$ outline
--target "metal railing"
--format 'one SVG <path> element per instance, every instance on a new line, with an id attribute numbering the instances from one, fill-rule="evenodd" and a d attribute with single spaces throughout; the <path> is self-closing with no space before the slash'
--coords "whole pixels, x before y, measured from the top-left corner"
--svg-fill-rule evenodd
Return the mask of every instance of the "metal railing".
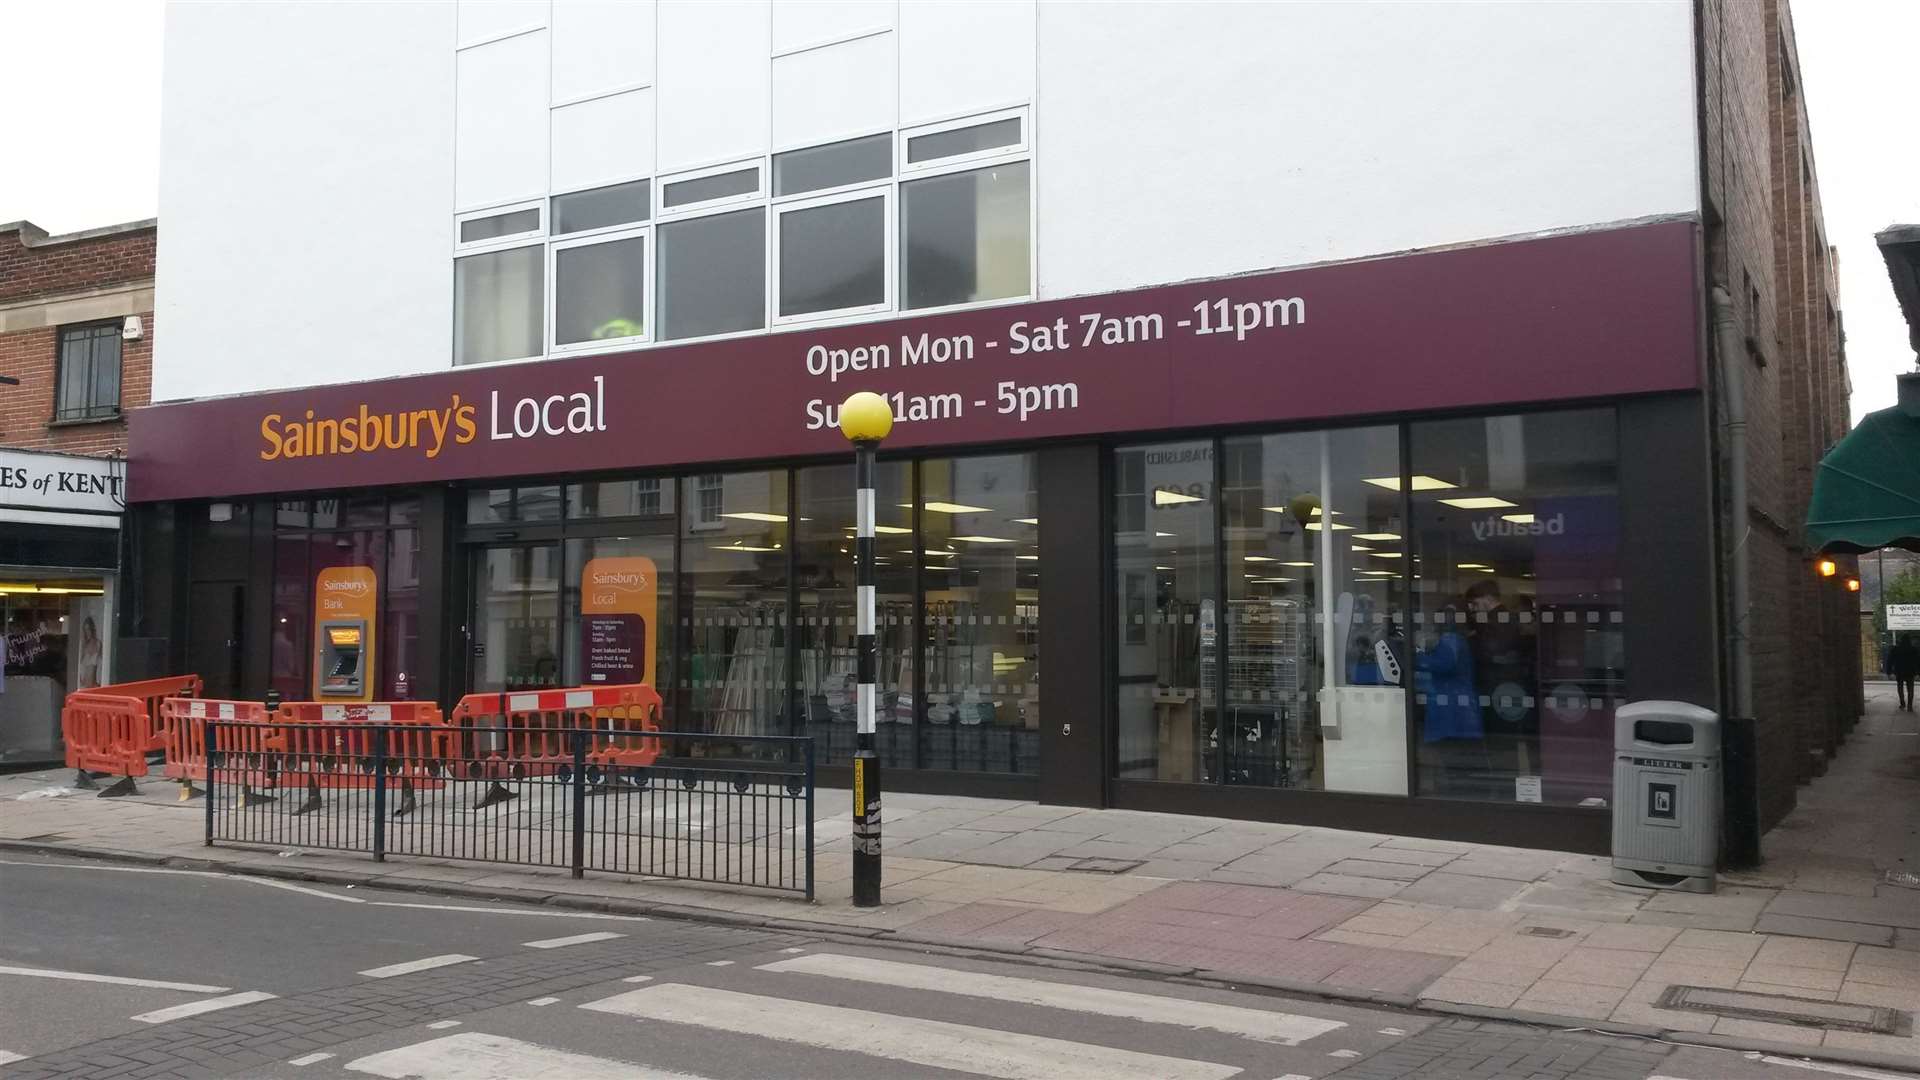
<path id="1" fill-rule="evenodd" d="M 450 732 L 424 739 L 419 726 L 363 723 L 278 724 L 207 720 L 206 841 L 364 852 L 378 861 L 397 855 L 568 869 L 576 879 L 588 871 L 752 887 L 814 896 L 814 759 L 810 738 L 623 731 L 621 755 L 605 754 L 608 732 L 588 727 L 546 728 L 537 753 L 467 745 L 486 738 L 485 732 Z M 643 747 L 645 766 L 594 760 L 615 757 L 631 762 Z"/>

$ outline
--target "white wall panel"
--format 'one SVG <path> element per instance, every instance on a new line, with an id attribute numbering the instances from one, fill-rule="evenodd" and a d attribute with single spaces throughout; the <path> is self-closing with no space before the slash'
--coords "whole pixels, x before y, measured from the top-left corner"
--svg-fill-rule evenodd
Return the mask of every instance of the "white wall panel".
<path id="1" fill-rule="evenodd" d="M 908 0 L 900 6 L 900 116 L 903 126 L 1029 101 L 1035 86 L 1035 8 L 1031 0 L 999 0 L 993 3 L 977 3 L 966 0 Z M 1076 23 L 1098 24 L 1110 9 L 1127 5 L 1101 4 L 1059 4 L 1085 10 L 1065 17 Z M 1153 5 L 1179 11 L 1183 4 Z"/>
<path id="2" fill-rule="evenodd" d="M 1697 210 L 1690 12 L 1686 0 L 1645 3 L 1459 4 L 1043 4 L 1040 17 L 1041 98 L 1036 106 L 1039 270 L 1042 295 L 1062 296 Z M 903 49 L 917 8 L 904 8 Z"/>
<path id="3" fill-rule="evenodd" d="M 549 17 L 549 3 L 545 0 L 458 0 L 458 44 L 463 47 L 510 33 L 545 27 Z"/>
<path id="4" fill-rule="evenodd" d="M 778 57 L 773 60 L 773 143 L 776 148 L 791 148 L 891 130 L 895 124 L 896 95 L 895 34 L 884 33 Z"/>
<path id="5" fill-rule="evenodd" d="M 465 49 L 457 54 L 456 209 L 468 209 L 545 195 L 548 180 L 549 50 L 546 30 Z"/>
<path id="6" fill-rule="evenodd" d="M 611 90 L 653 83 L 655 75 L 655 6 L 652 0 L 554 0 L 552 15 L 553 104 L 560 104 Z"/>
<path id="7" fill-rule="evenodd" d="M 662 0 L 658 7 L 660 46 L 658 65 L 658 165 L 663 172 L 767 153 L 769 140 L 771 5 L 765 0 Z"/>
<path id="8" fill-rule="evenodd" d="M 166 18 L 159 212 L 167 223 L 159 257 L 153 391 L 155 400 L 221 395 L 441 369 L 450 363 L 455 8 L 435 2 L 360 5 L 286 2 L 273 4 L 171 5 Z"/>
<path id="9" fill-rule="evenodd" d="M 647 176 L 654 170 L 654 109 L 651 90 L 643 89 L 597 98 L 556 109 L 552 112 L 552 190 L 557 194 Z"/>
<path id="10" fill-rule="evenodd" d="M 772 8 L 772 52 L 777 55 L 869 32 L 893 28 L 897 3 L 892 0 L 776 0 Z"/>

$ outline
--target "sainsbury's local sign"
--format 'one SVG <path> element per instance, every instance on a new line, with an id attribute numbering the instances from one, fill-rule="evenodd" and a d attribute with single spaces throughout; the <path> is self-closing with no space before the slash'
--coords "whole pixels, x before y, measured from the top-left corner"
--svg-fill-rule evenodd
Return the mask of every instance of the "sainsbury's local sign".
<path id="1" fill-rule="evenodd" d="M 896 424 L 888 446 L 913 448 L 1505 405 L 1695 388 L 1698 382 L 1693 225 L 1676 221 L 1091 296 L 693 344 L 147 407 L 130 413 L 130 497 L 138 501 L 539 475 L 842 454 L 837 405 L 856 389 L 879 392 L 893 405 Z"/>

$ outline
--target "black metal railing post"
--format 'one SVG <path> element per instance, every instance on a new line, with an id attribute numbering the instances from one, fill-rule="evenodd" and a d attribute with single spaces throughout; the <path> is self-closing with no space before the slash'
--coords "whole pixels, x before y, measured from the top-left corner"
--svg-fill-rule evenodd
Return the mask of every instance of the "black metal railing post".
<path id="1" fill-rule="evenodd" d="M 805 773 L 804 780 L 805 846 L 805 898 L 810 901 L 815 898 L 815 849 L 814 832 L 815 758 L 813 740 L 808 738 L 803 745 Z"/>
<path id="2" fill-rule="evenodd" d="M 214 841 L 215 815 L 215 805 L 218 789 L 216 781 L 217 767 L 216 730 L 217 726 L 212 719 L 202 720 L 205 756 L 207 764 L 207 787 L 204 810 L 205 826 L 204 846 L 212 846 Z M 190 717 L 186 723 L 193 723 Z"/>
<path id="3" fill-rule="evenodd" d="M 585 855 L 586 778 L 585 777 L 587 732 L 576 728 L 572 733 L 572 753 L 573 765 L 571 781 L 572 806 L 571 861 L 571 876 L 576 879 L 583 878 Z"/>
<path id="4" fill-rule="evenodd" d="M 387 734 L 386 727 L 374 727 L 373 732 L 373 750 L 372 765 L 374 777 L 372 815 L 372 837 L 373 857 L 376 862 L 384 862 L 386 853 L 386 816 L 387 786 L 386 782 Z"/>

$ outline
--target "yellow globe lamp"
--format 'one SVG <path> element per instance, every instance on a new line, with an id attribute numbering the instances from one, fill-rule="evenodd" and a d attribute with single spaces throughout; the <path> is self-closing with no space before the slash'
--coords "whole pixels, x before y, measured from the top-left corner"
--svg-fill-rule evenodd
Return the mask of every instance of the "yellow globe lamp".
<path id="1" fill-rule="evenodd" d="M 849 396 L 841 405 L 839 411 L 839 429 L 849 441 L 856 443 L 878 443 L 889 434 L 893 423 L 892 408 L 882 395 L 869 391 L 860 391 Z"/>

